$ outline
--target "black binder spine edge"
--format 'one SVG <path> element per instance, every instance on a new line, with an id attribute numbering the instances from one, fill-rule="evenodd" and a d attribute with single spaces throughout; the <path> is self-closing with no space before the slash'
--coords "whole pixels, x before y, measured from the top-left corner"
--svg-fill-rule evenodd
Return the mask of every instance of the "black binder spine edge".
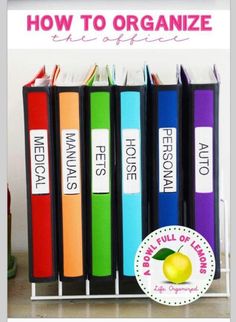
<path id="1" fill-rule="evenodd" d="M 215 193 L 214 195 L 215 213 L 217 214 L 215 217 L 215 249 L 216 269 L 214 278 L 218 280 L 221 276 L 220 261 L 220 228 L 219 207 L 219 201 L 220 203 L 219 194 L 219 84 L 215 84 L 214 97 L 214 145 L 213 147 L 215 156 L 214 161 L 214 167 L 215 171 L 214 176 L 215 180 L 214 181 L 214 189 Z"/>

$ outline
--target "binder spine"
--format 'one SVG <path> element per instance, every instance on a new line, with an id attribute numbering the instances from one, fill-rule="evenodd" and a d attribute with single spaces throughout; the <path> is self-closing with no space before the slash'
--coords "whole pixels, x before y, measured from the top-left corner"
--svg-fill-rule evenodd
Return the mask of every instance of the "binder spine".
<path id="1" fill-rule="evenodd" d="M 86 265 L 86 185 L 85 162 L 85 133 L 84 124 L 85 120 L 84 113 L 84 87 L 72 86 L 55 87 L 55 118 L 56 130 L 55 134 L 57 167 L 58 220 L 59 250 L 59 255 L 60 281 L 81 281 L 85 279 L 87 270 Z M 65 153 L 71 160 L 67 160 Z"/>
<path id="2" fill-rule="evenodd" d="M 56 198 L 54 182 L 55 176 L 53 134 L 54 128 L 52 110 L 53 99 L 52 97 L 51 88 L 35 87 L 33 88 L 25 86 L 23 89 L 24 115 L 25 127 L 25 145 L 26 167 L 27 200 L 28 224 L 29 268 L 29 281 L 34 283 L 49 282 L 57 280 L 57 262 L 56 211 Z M 39 172 L 43 175 L 37 177 Z M 36 152 L 40 152 L 37 157 Z"/>
<path id="3" fill-rule="evenodd" d="M 218 186 L 219 178 L 219 168 L 218 164 L 219 160 L 218 147 L 218 91 L 219 87 L 217 83 L 216 85 L 204 86 L 192 86 L 193 116 L 193 133 L 194 157 L 193 161 L 194 167 L 193 171 L 194 175 L 194 215 L 194 229 L 203 235 L 209 243 L 213 250 L 216 258 L 216 267 L 215 278 L 220 278 L 219 231 L 219 190 Z"/>
<path id="4" fill-rule="evenodd" d="M 151 231 L 164 226 L 173 225 L 180 225 L 184 224 L 183 207 L 183 199 L 182 160 L 182 120 L 181 99 L 182 95 L 181 84 L 176 85 L 152 85 L 149 90 L 151 98 L 150 101 L 151 109 L 148 111 L 151 121 L 149 132 L 150 142 L 151 160 L 149 163 L 152 170 L 149 178 L 150 212 L 150 221 Z"/>
<path id="5" fill-rule="evenodd" d="M 115 170 L 114 147 L 114 102 L 113 87 L 101 86 L 103 87 L 87 87 L 86 90 L 86 135 L 87 143 L 86 147 L 87 165 L 87 196 L 88 230 L 88 239 L 87 237 L 88 253 L 89 280 L 96 281 L 98 285 L 102 278 L 103 282 L 115 280 L 115 264 L 116 260 L 115 255 L 115 224 L 114 183 Z"/>
<path id="6" fill-rule="evenodd" d="M 146 165 L 146 109 L 146 87 L 142 86 L 125 86 L 127 87 L 118 86 L 116 97 L 117 102 L 116 111 L 116 118 L 117 129 L 116 133 L 117 151 L 117 195 L 118 227 L 119 253 L 118 262 L 120 278 L 129 283 L 132 281 L 136 283 L 134 269 L 134 259 L 138 246 L 147 234 L 148 230 L 147 186 Z M 135 287 L 131 283 L 130 288 Z"/>
<path id="7" fill-rule="evenodd" d="M 219 161 L 218 114 L 219 84 L 188 84 L 182 70 L 182 77 L 184 81 L 184 107 L 185 119 L 183 117 L 185 130 L 184 137 L 184 143 L 186 147 L 184 156 L 185 162 L 184 164 L 185 176 L 184 182 L 187 213 L 187 225 L 202 234 L 210 244 L 214 252 L 216 263 L 215 279 L 220 278 L 220 248 L 219 225 Z"/>
<path id="8" fill-rule="evenodd" d="M 158 217 L 158 228 L 170 225 L 177 225 L 181 224 L 182 208 L 181 197 L 181 151 L 180 153 L 181 145 L 181 129 L 180 124 L 181 120 L 180 101 L 180 96 L 179 85 L 174 86 L 158 86 L 156 94 L 157 96 L 157 119 L 156 117 L 157 125 L 156 133 L 157 137 L 157 141 L 154 149 L 157 149 L 157 157 L 156 161 L 158 193 L 158 205 L 157 209 Z"/>

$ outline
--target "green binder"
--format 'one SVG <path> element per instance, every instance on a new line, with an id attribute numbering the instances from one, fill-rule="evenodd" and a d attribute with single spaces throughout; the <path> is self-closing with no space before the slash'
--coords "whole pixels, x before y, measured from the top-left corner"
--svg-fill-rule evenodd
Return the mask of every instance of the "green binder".
<path id="1" fill-rule="evenodd" d="M 92 192 L 91 198 L 92 202 L 92 275 L 97 276 L 104 276 L 111 275 L 111 202 L 110 183 L 109 186 L 109 192 Z M 108 135 L 109 145 L 110 147 L 110 93 L 106 92 L 94 92 L 90 94 L 91 96 L 91 131 L 96 130 L 98 131 L 104 129 L 108 129 Z M 107 169 L 110 173 L 110 164 L 108 164 Z M 100 161 L 104 161 L 102 155 Z M 92 155 L 93 151 L 91 151 Z"/>
<path id="2" fill-rule="evenodd" d="M 113 239 L 113 234 L 112 230 L 113 224 L 113 204 L 112 200 L 113 194 L 112 190 L 113 184 L 112 174 L 113 164 L 113 151 L 112 110 L 112 92 L 109 76 L 106 80 L 96 79 L 96 74 L 93 83 L 88 88 L 88 104 L 89 124 L 89 157 L 90 163 L 89 186 L 89 192 L 90 198 L 89 202 L 90 216 L 89 242 L 90 246 L 90 261 L 89 266 L 90 277 L 107 277 L 114 276 Z"/>

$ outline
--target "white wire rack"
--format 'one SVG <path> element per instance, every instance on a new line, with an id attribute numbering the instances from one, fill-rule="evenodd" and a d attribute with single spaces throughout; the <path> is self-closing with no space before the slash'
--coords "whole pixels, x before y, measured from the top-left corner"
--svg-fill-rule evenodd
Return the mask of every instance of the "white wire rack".
<path id="1" fill-rule="evenodd" d="M 90 281 L 87 279 L 85 282 L 85 294 L 81 295 L 65 295 L 63 291 L 63 283 L 58 278 L 57 287 L 57 295 L 37 295 L 37 283 L 31 283 L 31 300 L 34 301 L 57 300 L 66 300 L 99 299 L 138 298 L 147 298 L 146 294 L 121 294 L 119 288 L 119 273 L 117 270 L 115 281 L 115 290 L 114 294 L 101 294 L 97 295 L 91 294 L 90 289 Z M 230 258 L 229 235 L 229 213 L 227 208 L 227 204 L 221 199 L 220 206 L 220 211 L 222 220 L 221 225 L 223 224 L 223 230 L 221 240 L 221 254 L 224 254 L 224 267 L 220 269 L 222 274 L 221 279 L 225 278 L 224 291 L 216 292 L 208 291 L 202 296 L 207 298 L 211 297 L 226 298 L 230 297 Z M 220 264 L 223 265 L 223 263 Z"/>

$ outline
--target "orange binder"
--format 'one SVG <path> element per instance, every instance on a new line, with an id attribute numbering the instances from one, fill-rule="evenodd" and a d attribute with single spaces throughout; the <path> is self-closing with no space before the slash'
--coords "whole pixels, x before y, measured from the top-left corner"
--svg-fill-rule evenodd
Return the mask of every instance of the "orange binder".
<path id="1" fill-rule="evenodd" d="M 85 207 L 86 203 L 85 186 L 85 167 L 84 118 L 83 104 L 84 82 L 84 78 L 79 79 L 77 75 L 69 73 L 64 73 L 59 76 L 56 83 L 55 92 L 55 97 L 56 107 L 55 112 L 56 134 L 57 156 L 57 176 L 59 227 L 59 235 L 60 239 L 59 244 L 60 249 L 59 256 L 60 279 L 63 281 L 84 278 L 86 275 L 86 259 L 85 254 L 86 228 Z"/>
<path id="2" fill-rule="evenodd" d="M 80 130 L 79 93 L 71 92 L 61 92 L 59 95 L 60 130 L 61 136 L 65 135 L 67 130 L 69 143 L 75 145 L 75 151 L 78 155 L 78 184 L 74 179 L 70 183 L 70 185 L 68 180 L 67 188 L 72 190 L 74 185 L 78 193 L 68 194 L 65 191 L 62 195 L 62 208 L 63 242 L 64 266 L 63 265 L 64 276 L 72 277 L 81 276 L 84 274 L 83 264 L 82 219 L 82 195 L 80 178 L 81 176 L 81 170 L 79 165 L 80 161 L 79 134 Z M 77 159 L 68 156 L 68 159 L 71 164 L 70 172 L 77 171 L 72 168 L 77 167 L 77 164 L 75 167 L 73 161 Z M 61 170 L 61 175 L 64 182 L 66 174 Z M 69 133 L 72 133 L 69 140 Z M 73 143 L 74 141 L 78 140 L 77 143 Z M 70 150 L 74 148 L 72 147 L 67 149 Z M 74 154 L 73 149 L 71 153 Z M 63 155 L 62 159 L 66 157 Z M 71 129 L 74 132 L 70 132 Z M 75 139 L 72 139 L 74 135 Z M 66 151 L 62 151 L 63 154 Z"/>
<path id="3" fill-rule="evenodd" d="M 83 210 L 84 204 L 82 200 L 82 176 L 81 161 L 82 157 L 81 148 L 81 116 L 82 112 L 81 97 L 81 88 L 61 87 L 56 87 L 56 114 L 57 134 L 56 138 L 57 142 L 58 178 L 58 200 L 60 239 L 60 276 L 61 280 L 84 277 L 84 253 L 83 249 L 84 245 L 83 238 Z"/>

